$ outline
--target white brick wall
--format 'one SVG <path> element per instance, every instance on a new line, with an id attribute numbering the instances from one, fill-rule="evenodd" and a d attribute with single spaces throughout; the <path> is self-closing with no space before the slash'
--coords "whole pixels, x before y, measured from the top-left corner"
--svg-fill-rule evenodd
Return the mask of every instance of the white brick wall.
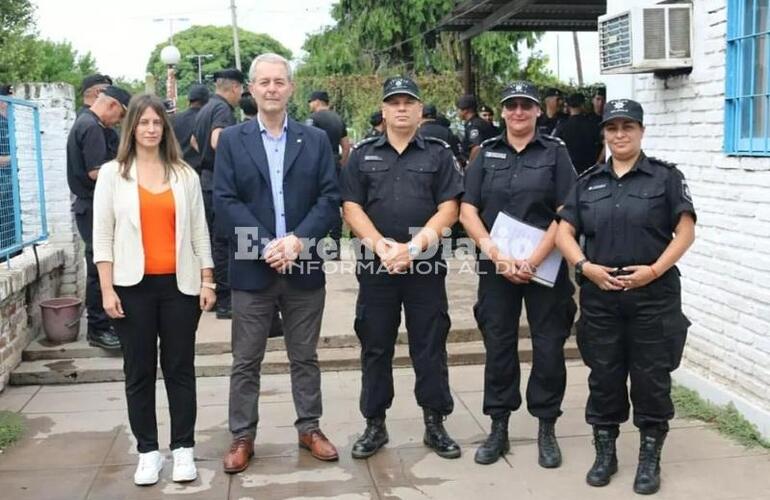
<path id="1" fill-rule="evenodd" d="M 683 367 L 688 371 L 687 380 L 701 380 L 748 403 L 755 415 L 762 415 L 757 422 L 766 434 L 770 426 L 767 417 L 770 413 L 770 158 L 728 157 L 723 153 L 726 28 L 727 13 L 725 0 L 695 0 L 694 5 L 694 67 L 690 75 L 662 80 L 647 74 L 634 76 L 632 95 L 645 109 L 646 130 L 644 148 L 647 153 L 677 163 L 687 178 L 695 201 L 698 218 L 696 242 L 681 263 L 685 311 L 692 322 Z M 635 2 L 624 2 L 624 7 L 651 3 L 642 0 Z M 610 88 L 611 97 L 621 96 Z"/>
<path id="2" fill-rule="evenodd" d="M 17 97 L 37 103 L 40 111 L 41 140 L 46 206 L 47 225 L 49 234 L 48 244 L 62 248 L 65 253 L 65 268 L 58 295 L 63 296 L 77 296 L 84 299 L 85 283 L 85 266 L 82 241 L 79 236 L 71 209 L 71 197 L 66 178 L 66 146 L 68 133 L 75 119 L 75 91 L 71 85 L 60 83 L 31 83 L 16 86 Z M 36 207 L 36 176 L 29 176 L 26 186 L 23 178 L 21 188 L 22 200 Z"/>

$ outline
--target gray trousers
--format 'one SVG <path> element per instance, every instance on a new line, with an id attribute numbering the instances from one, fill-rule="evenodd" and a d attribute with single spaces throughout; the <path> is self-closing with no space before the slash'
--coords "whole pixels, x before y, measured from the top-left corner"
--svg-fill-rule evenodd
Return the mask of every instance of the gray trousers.
<path id="1" fill-rule="evenodd" d="M 260 388 L 260 371 L 273 318 L 275 305 L 278 304 L 283 319 L 285 344 L 289 360 L 293 399 L 297 416 L 295 427 L 302 433 L 317 429 L 322 411 L 321 385 L 317 349 L 325 300 L 325 288 L 306 290 L 291 287 L 285 277 L 279 277 L 273 285 L 259 292 L 232 290 L 232 346 L 233 362 L 230 380 L 229 409 L 229 428 L 234 438 L 247 437 L 254 439 L 259 418 L 258 407 Z"/>

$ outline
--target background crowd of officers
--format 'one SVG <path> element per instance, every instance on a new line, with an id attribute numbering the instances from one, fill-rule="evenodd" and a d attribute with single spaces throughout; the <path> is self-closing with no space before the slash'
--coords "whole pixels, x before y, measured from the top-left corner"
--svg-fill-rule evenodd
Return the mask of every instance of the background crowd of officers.
<path id="1" fill-rule="evenodd" d="M 635 491 L 654 494 L 660 484 L 660 451 L 672 415 L 670 373 L 678 364 L 688 323 L 681 312 L 678 270 L 673 266 L 692 241 L 695 213 L 684 177 L 674 166 L 645 156 L 640 147 L 644 130 L 641 106 L 630 100 L 612 101 L 606 110 L 603 88 L 591 95 L 593 112 L 585 112 L 586 95 L 568 95 L 565 108 L 559 89 L 548 89 L 542 94 L 530 82 L 518 81 L 506 86 L 495 109 L 502 110 L 499 124 L 492 109 L 466 94 L 455 102 L 465 132 L 458 138 L 434 105 L 424 103 L 414 80 L 398 76 L 384 82 L 382 109 L 371 115 L 371 130 L 364 140 L 352 147 L 344 121 L 330 107 L 329 94 L 319 89 L 307 99 L 312 113 L 305 124 L 324 129 L 330 141 L 339 180 L 344 219 L 358 238 L 394 241 L 390 256 L 375 256 L 388 272 L 363 268 L 356 271 L 360 286 L 354 326 L 362 347 L 361 409 L 367 428 L 351 449 L 354 458 L 370 457 L 389 441 L 384 419 L 393 399 L 392 358 L 403 306 L 416 379 L 415 395 L 425 414 L 425 444 L 447 459 L 460 456 L 460 448 L 441 423 L 453 411 L 445 345 L 450 326 L 445 285 L 446 271 L 419 274 L 411 267 L 445 230 L 459 222 L 489 259 L 479 259 L 478 301 L 473 310 L 486 346 L 483 411 L 491 420 L 491 433 L 475 454 L 476 463 L 491 464 L 509 451 L 508 418 L 521 406 L 518 331 L 522 302 L 526 308 L 533 346 L 533 365 L 525 396 L 528 411 L 539 419 L 538 462 L 545 468 L 559 467 L 562 459 L 555 432 L 567 382 L 563 348 L 577 313 L 568 264 L 577 265 L 582 314 L 578 329 L 580 351 L 592 371 L 586 418 L 593 427 L 597 459 L 586 477 L 589 485 L 604 486 L 618 468 L 614 445 L 619 425 L 630 417 L 626 381 L 630 373 L 634 420 L 642 435 Z M 189 89 L 190 108 L 174 118 L 174 127 L 186 162 L 198 171 L 211 235 L 217 287 L 217 318 L 230 317 L 227 235 L 217 233 L 212 194 L 216 150 L 221 131 L 237 123 L 235 109 L 240 106 L 248 120 L 258 112 L 254 100 L 243 89 L 244 75 L 230 68 L 216 73 L 214 94 L 200 84 Z M 89 249 L 93 168 L 116 156 L 116 139 L 112 127 L 118 123 L 130 97 L 100 74 L 83 81 L 84 106 L 70 135 L 68 169 L 80 231 Z M 489 243 L 489 232 L 500 211 L 545 231 L 545 238 L 528 259 L 514 260 Z M 89 262 L 88 298 L 89 340 L 106 348 L 119 346 L 100 309 L 98 286 Z M 537 268 L 558 242 L 565 258 L 553 288 L 531 283 Z M 618 140 L 605 146 L 621 160 L 605 162 L 604 135 Z M 338 241 L 341 227 L 336 224 L 329 232 Z M 410 227 L 425 228 L 416 235 L 408 233 Z M 441 252 L 427 259 L 440 264 Z"/>

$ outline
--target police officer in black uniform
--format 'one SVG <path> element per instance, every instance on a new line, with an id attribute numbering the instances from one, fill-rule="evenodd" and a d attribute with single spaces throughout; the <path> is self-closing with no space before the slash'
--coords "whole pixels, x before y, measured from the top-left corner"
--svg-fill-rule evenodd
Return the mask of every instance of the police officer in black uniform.
<path id="1" fill-rule="evenodd" d="M 612 156 L 607 163 L 597 164 L 582 175 L 568 197 L 562 210 L 557 242 L 565 258 L 574 265 L 581 287 L 580 299 L 581 313 L 577 327 L 578 345 L 583 358 L 591 370 L 588 381 L 590 392 L 586 408 L 586 421 L 593 426 L 596 459 L 586 478 L 591 486 L 605 486 L 617 469 L 615 446 L 619 425 L 630 417 L 627 384 L 629 376 L 634 425 L 640 429 L 640 449 L 634 491 L 641 494 L 654 494 L 660 487 L 660 456 L 669 421 L 674 416 L 670 372 L 679 366 L 689 322 L 682 312 L 679 273 L 675 265 L 693 242 L 696 216 L 689 190 L 683 175 L 674 165 L 646 156 L 640 147 L 644 132 L 642 107 L 631 99 L 609 101 L 604 111 L 603 132 Z M 585 237 L 583 249 L 576 243 L 579 236 Z"/>
<path id="2" fill-rule="evenodd" d="M 69 132 L 67 143 L 67 179 L 70 190 L 75 197 L 72 208 L 74 213 L 78 230 L 85 244 L 86 272 L 86 302 L 88 326 L 87 337 L 89 344 L 108 349 L 119 349 L 120 345 L 118 337 L 110 325 L 108 317 L 103 309 L 99 276 L 93 260 L 92 232 L 93 226 L 93 195 L 99 170 L 102 165 L 116 157 L 118 146 L 117 135 L 112 128 L 123 118 L 131 97 L 126 90 L 113 86 L 108 86 L 100 93 L 95 102 L 78 117 Z"/>
<path id="3" fill-rule="evenodd" d="M 242 96 L 244 77 L 240 70 L 234 69 L 226 69 L 214 73 L 215 93 L 201 109 L 196 118 L 191 144 L 201 154 L 200 167 L 201 185 L 208 224 L 212 242 L 212 251 L 215 268 L 217 303 L 216 317 L 220 319 L 232 318 L 228 268 L 229 246 L 228 239 L 215 230 L 215 217 L 212 201 L 213 177 L 216 147 L 219 135 L 223 129 L 236 124 L 234 109 Z"/>
<path id="4" fill-rule="evenodd" d="M 175 115 L 173 122 L 174 133 L 178 141 L 183 154 L 183 159 L 200 174 L 200 154 L 190 144 L 197 115 L 203 106 L 208 102 L 210 95 L 208 88 L 204 85 L 199 84 L 191 86 L 188 92 L 188 99 L 189 105 L 188 109 L 181 113 Z"/>
<path id="5" fill-rule="evenodd" d="M 537 122 L 538 129 L 541 135 L 552 135 L 559 124 L 569 117 L 563 111 L 562 95 L 560 90 L 555 88 L 547 88 L 543 95 L 544 109 Z"/>
<path id="6" fill-rule="evenodd" d="M 568 118 L 559 124 L 553 134 L 563 140 L 568 150 L 571 159 L 578 175 L 594 165 L 598 160 L 602 146 L 601 129 L 598 121 L 594 120 L 590 115 L 584 112 L 583 106 L 585 102 L 585 96 L 579 92 L 567 96 L 567 103 L 570 114 Z"/>
<path id="7" fill-rule="evenodd" d="M 475 96 L 468 94 L 460 97 L 457 101 L 456 105 L 459 111 L 458 116 L 465 122 L 464 135 L 462 143 L 464 155 L 464 159 L 468 164 L 474 159 L 482 142 L 498 135 L 499 131 L 491 124 L 478 115 L 478 104 Z"/>
<path id="8" fill-rule="evenodd" d="M 462 154 L 462 147 L 458 138 L 450 129 L 438 120 L 438 114 L 435 105 L 428 104 L 423 106 L 422 121 L 418 131 L 423 137 L 433 137 L 438 138 L 449 144 L 453 153 L 457 158 Z"/>
<path id="9" fill-rule="evenodd" d="M 83 105 L 78 110 L 76 116 L 80 116 L 85 110 L 89 109 L 96 100 L 100 93 L 108 86 L 113 85 L 113 81 L 109 76 L 100 74 L 93 74 L 85 77 L 81 84 L 80 92 L 83 99 Z"/>
<path id="10" fill-rule="evenodd" d="M 378 110 L 370 115 L 369 124 L 370 122 L 371 129 L 364 138 L 378 137 L 384 133 L 385 127 L 383 119 L 382 112 Z"/>
<path id="11" fill-rule="evenodd" d="M 384 419 L 393 399 L 392 361 L 403 304 L 412 360 L 416 374 L 415 396 L 423 410 L 425 428 L 424 443 L 445 459 L 460 457 L 460 446 L 446 433 L 442 421 L 453 409 L 453 400 L 449 389 L 446 344 L 450 323 L 445 285 L 446 266 L 441 257 L 438 239 L 457 219 L 459 198 L 464 188 L 449 145 L 439 139 L 422 137 L 417 131 L 422 111 L 419 89 L 412 79 L 396 76 L 385 81 L 382 108 L 387 129 L 385 135 L 365 140 L 356 145 L 342 174 L 343 215 L 354 233 L 367 247 L 358 263 L 359 292 L 354 326 L 362 347 L 362 386 L 360 409 L 367 422 L 365 433 L 353 444 L 353 458 L 364 458 L 372 455 L 389 440 Z"/>
<path id="12" fill-rule="evenodd" d="M 477 451 L 475 461 L 481 464 L 491 464 L 508 451 L 508 415 L 520 407 L 520 370 L 517 351 L 519 322 L 523 298 L 526 307 L 533 348 L 533 365 L 527 388 L 527 406 L 530 413 L 539 419 L 538 448 L 540 465 L 547 468 L 560 467 L 561 455 L 554 431 L 566 387 L 566 372 L 563 348 L 577 310 L 573 298 L 574 288 L 569 278 L 567 264 L 563 263 L 553 288 L 531 282 L 535 270 L 554 248 L 558 211 L 575 181 L 576 175 L 564 144 L 558 139 L 537 133 L 536 122 L 540 110 L 536 87 L 527 81 L 514 81 L 503 90 L 501 102 L 507 133 L 483 143 L 479 155 L 466 171 L 466 188 L 461 208 L 461 223 L 485 255 L 480 255 L 478 300 L 474 311 L 487 350 L 483 412 L 492 418 L 491 432 L 486 441 Z M 527 259 L 515 260 L 491 243 L 489 233 L 498 215 L 502 211 L 530 225 L 546 231 L 544 238 Z"/>

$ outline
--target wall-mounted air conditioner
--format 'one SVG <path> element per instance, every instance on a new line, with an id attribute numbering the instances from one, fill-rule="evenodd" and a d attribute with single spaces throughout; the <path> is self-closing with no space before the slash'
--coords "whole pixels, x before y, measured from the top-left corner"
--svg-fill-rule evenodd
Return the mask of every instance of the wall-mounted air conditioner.
<path id="1" fill-rule="evenodd" d="M 692 68 L 692 4 L 667 4 L 647 7 L 637 7 L 624 11 L 599 17 L 598 22 L 599 28 L 600 66 L 602 74 L 639 73 Z"/>

